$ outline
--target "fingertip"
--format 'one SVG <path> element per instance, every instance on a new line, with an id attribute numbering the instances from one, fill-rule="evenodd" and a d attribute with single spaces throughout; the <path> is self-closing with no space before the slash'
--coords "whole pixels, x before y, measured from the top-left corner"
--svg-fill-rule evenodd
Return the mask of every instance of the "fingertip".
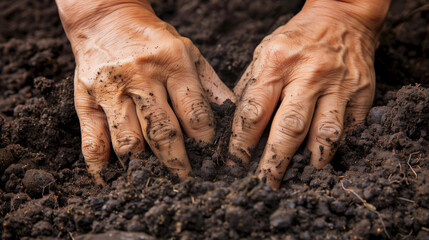
<path id="1" fill-rule="evenodd" d="M 101 172 L 104 164 L 100 165 L 102 166 L 92 165 L 88 165 L 88 171 L 94 179 L 94 182 L 98 185 L 105 186 L 106 184 L 105 180 L 104 182 L 102 175 L 101 177 Z"/>
<path id="2" fill-rule="evenodd" d="M 136 106 L 131 98 L 125 97 L 120 101 L 122 102 L 111 103 L 103 108 L 107 116 L 110 134 L 112 141 L 112 145 L 116 155 L 121 163 L 122 167 L 126 168 L 126 166 L 130 158 L 136 158 L 145 148 L 143 136 L 142 132 L 136 111 Z"/>
<path id="3" fill-rule="evenodd" d="M 107 145 L 108 141 L 100 139 L 103 137 L 99 139 L 89 138 L 90 134 L 84 133 L 81 134 L 85 137 L 82 138 L 82 152 L 89 172 L 94 178 L 96 184 L 104 185 L 104 182 L 100 174 L 105 164 L 107 163 L 110 156 L 110 145 L 111 144 Z"/>
<path id="4" fill-rule="evenodd" d="M 347 103 L 339 95 L 325 95 L 318 100 L 317 107 L 309 133 L 307 140 L 307 147 L 312 153 L 310 163 L 317 168 L 323 168 L 332 160 L 343 136 L 345 110 Z"/>
<path id="5" fill-rule="evenodd" d="M 172 157 L 165 159 L 165 153 L 159 153 L 161 154 L 156 154 L 158 155 L 158 159 L 168 168 L 171 173 L 177 175 L 177 176 L 181 182 L 191 177 L 189 175 L 191 171 L 192 170 L 188 159 L 186 155 L 184 155 L 177 157 Z"/>
<path id="6" fill-rule="evenodd" d="M 187 169 L 183 170 L 177 173 L 177 174 L 179 178 L 180 182 L 182 182 L 189 179 L 192 179 L 191 175 L 190 177 L 189 175 L 191 171 L 191 169 Z"/>
<path id="7" fill-rule="evenodd" d="M 253 149 L 247 145 L 247 143 L 238 135 L 242 135 L 244 133 L 240 133 L 234 134 L 235 133 L 232 134 L 236 136 L 231 136 L 229 147 L 229 154 L 227 163 L 230 165 L 235 165 L 236 161 L 244 164 L 248 164 L 250 160 L 252 152 Z"/>
<path id="8" fill-rule="evenodd" d="M 276 177 L 270 172 L 266 169 L 258 168 L 256 174 L 256 175 L 260 180 L 262 182 L 269 185 L 274 189 L 272 190 L 278 190 L 280 186 L 281 182 L 281 179 L 277 178 L 279 177 Z"/>
<path id="9" fill-rule="evenodd" d="M 329 164 L 332 159 L 334 155 L 336 150 L 334 149 L 326 149 L 326 151 L 330 151 L 332 153 L 328 155 L 324 154 L 325 149 L 326 147 L 325 146 L 320 144 L 318 150 L 309 150 L 313 153 L 317 153 L 316 154 L 312 154 L 310 162 L 310 164 L 319 169 L 323 168 L 324 167 L 328 164 Z"/>
<path id="10" fill-rule="evenodd" d="M 341 136 L 340 134 L 336 135 L 335 134 L 327 136 L 323 136 L 321 135 L 315 136 L 313 130 L 309 135 L 307 143 L 307 147 L 312 153 L 311 157 L 310 164 L 318 168 L 322 168 L 329 164 L 335 155 L 340 143 Z"/>

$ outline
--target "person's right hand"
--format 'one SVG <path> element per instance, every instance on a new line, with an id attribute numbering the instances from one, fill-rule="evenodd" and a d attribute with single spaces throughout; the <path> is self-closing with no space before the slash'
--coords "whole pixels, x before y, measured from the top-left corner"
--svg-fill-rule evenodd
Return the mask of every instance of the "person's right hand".
<path id="1" fill-rule="evenodd" d="M 243 164 L 248 164 L 252 153 L 271 117 L 273 118 L 268 139 L 256 173 L 260 179 L 266 179 L 267 183 L 277 189 L 282 181 L 288 165 L 296 152 L 303 143 L 312 153 L 310 163 L 317 168 L 325 167 L 332 159 L 345 133 L 364 120 L 372 104 L 375 90 L 375 75 L 373 62 L 379 31 L 389 6 L 390 0 L 352 1 L 320 0 L 307 0 L 303 9 L 286 24 L 278 28 L 263 40 L 255 50 L 253 60 L 233 91 L 240 97 L 234 117 L 229 145 L 230 158 L 227 164 L 233 165 L 238 158 Z"/>
<path id="2" fill-rule="evenodd" d="M 174 28 L 156 17 L 148 1 L 112 1 L 102 0 L 90 1 L 56 0 L 64 28 L 72 46 L 76 61 L 76 67 L 74 84 L 75 94 L 75 106 L 80 120 L 82 137 L 82 149 L 89 171 L 95 178 L 97 183 L 102 185 L 103 181 L 99 173 L 104 163 L 110 158 L 110 141 L 115 152 L 121 161 L 131 157 L 136 157 L 144 148 L 144 138 L 158 159 L 182 180 L 186 178 L 191 169 L 184 146 L 181 126 L 189 137 L 210 143 L 214 136 L 214 117 L 208 101 L 220 103 L 227 99 L 235 100 L 234 95 L 220 80 L 212 68 L 189 39 L 180 36 Z M 167 99 L 171 100 L 172 109 Z"/>

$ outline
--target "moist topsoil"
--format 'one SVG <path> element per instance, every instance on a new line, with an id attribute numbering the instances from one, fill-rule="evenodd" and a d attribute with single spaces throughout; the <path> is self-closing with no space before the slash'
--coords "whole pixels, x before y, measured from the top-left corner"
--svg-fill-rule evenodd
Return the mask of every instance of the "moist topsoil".
<path id="1" fill-rule="evenodd" d="M 234 105 L 228 102 L 220 106 L 212 104 L 217 120 L 217 132 L 215 144 L 209 145 L 185 139 L 195 178 L 181 183 L 176 181 L 149 150 L 123 168 L 114 155 L 102 173 L 108 186 L 97 187 L 88 173 L 81 153 L 79 124 L 73 105 L 73 81 L 74 59 L 63 30 L 53 1 L 7 0 L 0 3 L 0 239 L 289 239 L 429 239 L 429 58 L 429 14 L 426 0 L 394 1 L 382 33 L 375 59 L 377 79 L 376 99 L 366 121 L 347 136 L 331 164 L 320 170 L 308 165 L 311 153 L 303 149 L 299 150 L 289 166 L 280 189 L 276 192 L 251 174 L 263 150 L 265 135 L 256 149 L 249 169 L 238 168 L 228 169 L 223 166 Z M 152 1 L 159 16 L 176 27 L 181 34 L 191 38 L 228 86 L 233 87 L 251 58 L 254 49 L 262 38 L 296 14 L 304 2 L 299 1 L 205 0 Z"/>

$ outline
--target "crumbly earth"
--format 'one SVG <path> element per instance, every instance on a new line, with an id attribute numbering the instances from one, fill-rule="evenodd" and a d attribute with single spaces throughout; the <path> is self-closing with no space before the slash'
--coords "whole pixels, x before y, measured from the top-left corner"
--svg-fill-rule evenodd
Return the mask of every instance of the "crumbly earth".
<path id="1" fill-rule="evenodd" d="M 283 239 L 429 239 L 429 13 L 425 0 L 394 1 L 382 34 L 376 56 L 377 89 L 375 102 L 365 122 L 347 136 L 331 164 L 320 171 L 308 165 L 311 153 L 302 148 L 295 156 L 285 175 L 281 189 L 276 192 L 250 174 L 256 165 L 264 145 L 265 134 L 255 153 L 250 167 L 229 169 L 223 166 L 234 105 L 228 102 L 220 106 L 213 105 L 217 122 L 217 133 L 215 144 L 203 144 L 187 138 L 186 144 L 193 169 L 194 179 L 179 183 L 157 160 L 151 152 L 142 153 L 139 159 L 132 159 L 124 170 L 114 155 L 102 174 L 108 184 L 104 188 L 96 187 L 87 171 L 80 149 L 80 130 L 73 104 L 72 79 L 74 60 L 70 47 L 61 27 L 54 2 L 50 0 L 0 1 L 0 239 Z M 253 50 L 263 37 L 297 13 L 302 5 L 302 1 L 200 0 L 152 1 L 159 16 L 174 25 L 181 34 L 192 39 L 228 86 L 232 87 L 251 59 Z"/>

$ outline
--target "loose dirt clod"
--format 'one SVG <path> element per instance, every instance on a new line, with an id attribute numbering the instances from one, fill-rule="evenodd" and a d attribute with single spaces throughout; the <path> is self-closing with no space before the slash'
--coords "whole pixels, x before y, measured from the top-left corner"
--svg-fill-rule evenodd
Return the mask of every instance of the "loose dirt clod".
<path id="1" fill-rule="evenodd" d="M 5 149 L 0 149 L 0 173 L 2 172 L 14 162 L 14 158 L 12 154 L 9 150 Z"/>
<path id="2" fill-rule="evenodd" d="M 49 173 L 42 170 L 33 169 L 26 171 L 26 172 L 22 181 L 22 183 L 25 189 L 26 193 L 33 197 L 41 197 L 45 194 L 49 194 L 49 186 L 53 184 L 55 181 L 54 177 Z"/>

